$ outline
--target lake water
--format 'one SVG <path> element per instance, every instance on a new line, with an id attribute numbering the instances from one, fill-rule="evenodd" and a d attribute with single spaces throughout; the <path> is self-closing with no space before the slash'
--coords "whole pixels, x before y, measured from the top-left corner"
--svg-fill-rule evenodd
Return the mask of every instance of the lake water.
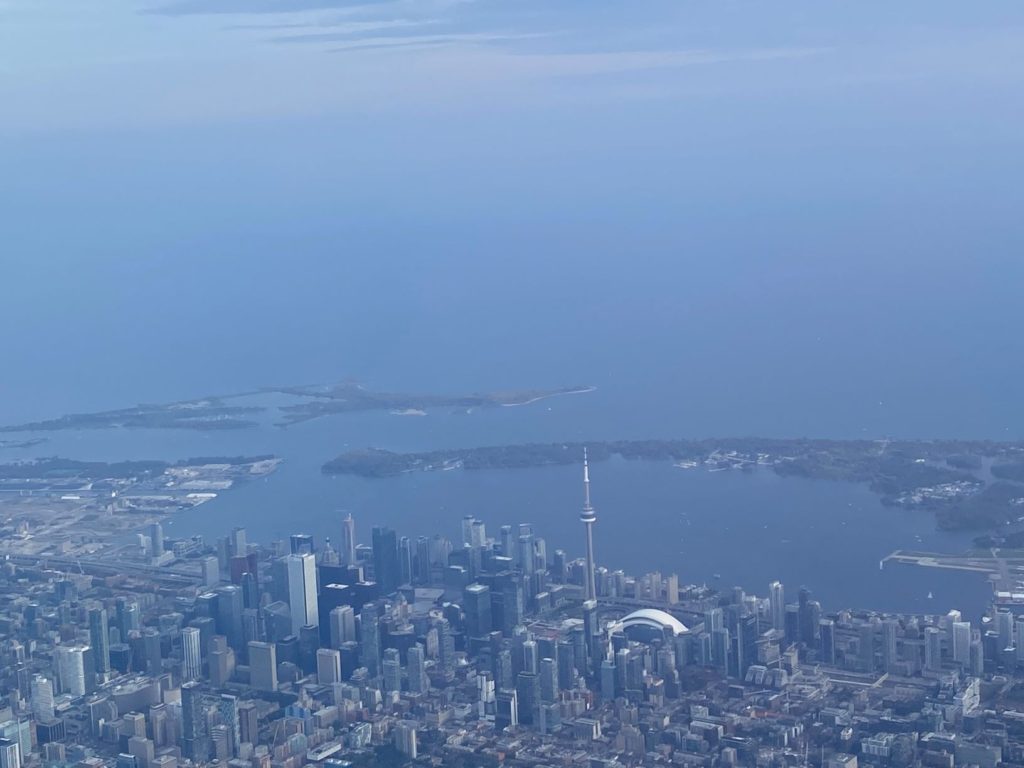
<path id="1" fill-rule="evenodd" d="M 339 541 L 344 511 L 355 515 L 360 540 L 368 543 L 371 526 L 384 523 L 411 537 L 439 532 L 457 541 L 462 516 L 470 513 L 485 521 L 492 536 L 503 523 L 531 522 L 552 553 L 556 547 L 581 557 L 581 467 L 417 473 L 383 479 L 322 475 L 321 463 L 347 448 L 369 446 L 406 450 L 596 436 L 584 417 L 601 411 L 602 399 L 594 394 L 552 398 L 528 406 L 479 410 L 469 414 L 439 410 L 422 417 L 369 413 L 330 417 L 281 429 L 268 424 L 247 432 L 200 433 L 172 430 L 53 432 L 48 443 L 17 455 L 60 455 L 111 460 L 129 456 L 174 459 L 197 455 L 274 453 L 286 459 L 278 471 L 267 479 L 243 485 L 198 508 L 176 516 L 166 527 L 168 536 L 202 534 L 211 541 L 237 524 L 245 527 L 251 540 L 265 543 L 301 531 Z M 707 583 L 765 594 L 768 582 L 779 578 L 793 591 L 806 584 L 828 608 L 853 607 L 898 611 L 944 612 L 954 607 L 974 616 L 983 610 L 990 592 L 984 577 L 893 565 L 881 571 L 878 562 L 897 547 L 956 552 L 969 545 L 970 535 L 937 532 L 931 514 L 884 507 L 866 488 L 853 484 L 778 477 L 768 470 L 711 472 L 679 469 L 666 462 L 633 462 L 615 459 L 593 467 L 593 499 L 599 515 L 594 537 L 600 564 L 638 575 L 654 570 L 678 574 L 684 583 Z"/>
<path id="2" fill-rule="evenodd" d="M 214 536 L 242 523 L 260 541 L 298 529 L 337 536 L 339 508 L 354 512 L 364 541 L 373 522 L 391 522 L 407 535 L 439 529 L 454 537 L 465 512 L 497 523 L 532 520 L 551 545 L 579 554 L 579 478 L 572 468 L 414 476 L 378 481 L 322 477 L 320 464 L 347 447 L 425 449 L 531 441 L 734 436 L 849 438 L 1022 438 L 1024 205 L 1021 90 L 1005 57 L 1013 41 L 946 19 L 908 55 L 905 35 L 893 35 L 881 57 L 874 25 L 863 40 L 844 13 L 839 36 L 782 19 L 781 36 L 733 24 L 696 25 L 701 50 L 706 29 L 725 30 L 729 56 L 775 40 L 835 53 L 819 59 L 673 67 L 553 79 L 550 90 L 502 83 L 463 95 L 445 105 L 431 89 L 409 107 L 363 109 L 342 96 L 332 109 L 241 112 L 237 120 L 214 117 L 240 93 L 232 87 L 198 99 L 192 119 L 160 88 L 149 119 L 111 69 L 98 90 L 131 96 L 131 121 L 86 96 L 59 100 L 54 130 L 12 134 L 0 159 L 0 423 L 354 376 L 385 390 L 452 392 L 594 384 L 597 393 L 466 415 L 435 412 L 422 419 L 356 414 L 297 426 L 228 434 L 157 432 L 56 434 L 34 453 L 106 459 L 273 452 L 287 459 L 277 474 L 178 519 L 171 528 Z M 909 569 L 878 572 L 877 560 L 898 546 L 962 549 L 968 538 L 936 534 L 930 517 L 884 509 L 862 488 L 740 474 L 685 472 L 667 466 L 615 463 L 594 468 L 600 562 L 637 570 L 677 571 L 684 580 L 738 582 L 759 593 L 774 578 L 814 589 L 826 605 L 981 610 L 986 586 L 977 578 Z M 67 107 L 94 101 L 108 128 L 84 128 Z M 275 67 L 273 80 L 299 95 L 315 73 L 304 62 L 294 83 Z M 343 56 L 322 58 L 355 82 Z M 269 108 L 277 101 L 258 88 L 251 97 Z M 603 60 L 589 45 L 581 58 Z"/>
<path id="3" fill-rule="evenodd" d="M 326 382 L 353 375 L 380 389 L 447 392 L 594 384 L 597 392 L 465 415 L 440 412 L 419 418 L 360 413 L 300 425 L 225 434 L 139 431 L 55 434 L 33 453 L 105 459 L 275 452 L 287 461 L 272 478 L 228 494 L 173 523 L 172 530 L 216 536 L 242 524 L 260 541 L 299 530 L 338 536 L 340 508 L 354 513 L 364 542 L 374 522 L 390 522 L 406 535 L 442 531 L 455 538 L 461 516 L 471 512 L 489 523 L 532 521 L 552 547 L 580 555 L 578 472 L 570 468 L 415 476 L 375 481 L 321 476 L 322 463 L 350 446 L 412 450 L 536 441 L 733 436 L 852 438 L 917 437 L 1016 439 L 1024 435 L 1019 393 L 1024 357 L 1015 329 L 1024 325 L 1024 260 L 1020 259 L 1018 155 L 992 150 L 989 164 L 942 165 L 941 184 L 919 173 L 935 163 L 931 152 L 895 180 L 894 155 L 863 148 L 838 153 L 826 143 L 793 174 L 791 155 L 773 139 L 730 166 L 726 146 L 709 155 L 679 139 L 615 154 L 599 142 L 576 158 L 579 131 L 561 137 L 567 163 L 556 179 L 539 160 L 528 171 L 515 153 L 494 170 L 452 152 L 442 168 L 403 167 L 400 177 L 378 177 L 375 163 L 325 165 L 319 144 L 297 147 L 287 126 L 262 126 L 210 136 L 98 137 L 60 153 L 43 140 L 16 156 L 36 187 L 0 193 L 8 214 L 0 292 L 0 327 L 6 329 L 0 383 L 0 421 L 7 423 L 275 385 Z M 884 509 L 863 489 L 750 474 L 684 472 L 664 465 L 615 463 L 594 468 L 599 561 L 637 571 L 657 568 L 690 581 L 720 580 L 762 593 L 772 578 L 814 589 L 827 606 L 980 611 L 987 596 L 983 579 L 908 568 L 878 572 L 877 561 L 895 548 L 963 549 L 970 537 L 938 535 L 929 516 Z"/>

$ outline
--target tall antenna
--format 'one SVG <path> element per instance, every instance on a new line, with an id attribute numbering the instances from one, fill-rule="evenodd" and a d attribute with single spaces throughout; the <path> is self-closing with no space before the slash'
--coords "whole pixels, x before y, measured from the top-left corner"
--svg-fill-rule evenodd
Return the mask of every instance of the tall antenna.
<path id="1" fill-rule="evenodd" d="M 587 449 L 584 447 L 584 504 L 580 514 L 580 520 L 584 523 L 586 538 L 585 542 L 586 550 L 586 575 L 584 589 L 584 600 L 596 600 L 597 596 L 596 591 L 595 564 L 593 541 L 593 526 L 596 521 L 596 514 L 591 504 L 590 493 L 589 463 Z"/>
<path id="2" fill-rule="evenodd" d="M 584 447 L 584 509 L 588 510 L 592 509 L 590 497 L 590 488 L 589 467 L 587 447 Z"/>

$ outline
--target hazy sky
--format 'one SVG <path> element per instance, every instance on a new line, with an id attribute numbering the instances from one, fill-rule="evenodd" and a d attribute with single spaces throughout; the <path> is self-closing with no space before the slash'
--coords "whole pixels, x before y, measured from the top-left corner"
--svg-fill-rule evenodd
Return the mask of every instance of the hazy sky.
<path id="1" fill-rule="evenodd" d="M 32 415 L 250 386 L 386 371 L 389 385 L 413 370 L 439 387 L 576 383 L 658 363 L 649 378 L 669 382 L 698 368 L 711 395 L 774 372 L 774 392 L 798 411 L 815 397 L 822 413 L 845 407 L 829 393 L 856 391 L 869 405 L 903 396 L 909 413 L 935 381 L 947 387 L 934 403 L 971 402 L 986 412 L 964 420 L 959 432 L 1001 433 L 1014 394 L 1006 383 L 1024 373 L 1024 353 L 1005 329 L 1024 325 L 1018 286 L 1024 281 L 1024 189 L 1024 6 L 1017 0 L 789 0 L 773 3 L 724 0 L 0 0 L 0 327 L 7 329 L 0 397 L 14 413 L 29 399 Z M 932 406 L 921 406 L 909 431 L 943 432 Z"/>
<path id="2" fill-rule="evenodd" d="M 1011 0 L 967 4 L 953 0 L 909 0 L 899 3 L 808 0 L 772 3 L 723 0 L 105 0 L 96 4 L 61 0 L 1 0 L 0 5 L 0 87 L 4 133 L 67 132 L 82 128 L 128 128 L 148 125 L 191 124 L 256 116 L 275 118 L 387 110 L 405 115 L 485 107 L 505 110 L 542 109 L 554 103 L 634 105 L 635 110 L 696 95 L 725 98 L 778 95 L 778 91 L 874 88 L 896 94 L 912 82 L 925 100 L 932 89 L 950 92 L 969 83 L 971 91 L 1012 92 L 1024 76 L 1024 8 Z"/>

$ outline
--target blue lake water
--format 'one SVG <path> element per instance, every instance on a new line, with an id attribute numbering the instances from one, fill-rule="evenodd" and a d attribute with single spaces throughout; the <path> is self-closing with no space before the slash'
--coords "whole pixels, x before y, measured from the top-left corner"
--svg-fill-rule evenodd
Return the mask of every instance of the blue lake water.
<path id="1" fill-rule="evenodd" d="M 32 453 L 107 459 L 275 452 L 286 460 L 278 473 L 175 520 L 172 529 L 216 536 L 241 523 L 261 541 L 299 530 L 338 536 L 340 508 L 354 513 L 366 542 L 371 524 L 388 521 L 406 535 L 445 530 L 453 538 L 466 512 L 496 524 L 531 520 L 553 546 L 579 555 L 579 477 L 571 468 L 413 476 L 377 481 L 321 476 L 322 463 L 350 446 L 412 450 L 534 441 L 733 436 L 852 438 L 915 437 L 1018 439 L 1024 435 L 1019 383 L 1024 377 L 1021 235 L 1019 154 L 994 147 L 942 155 L 910 129 L 883 152 L 851 123 L 844 150 L 830 143 L 846 117 L 824 127 L 798 113 L 767 136 L 745 136 L 741 157 L 719 129 L 746 125 L 746 112 L 726 110 L 693 142 L 681 137 L 696 116 L 685 110 L 663 127 L 652 118 L 622 133 L 615 146 L 568 125 L 553 137 L 547 114 L 531 126 L 549 152 L 500 154 L 493 148 L 516 138 L 516 119 L 494 134 L 453 124 L 447 148 L 436 156 L 404 135 L 390 144 L 331 130 L 300 143 L 289 126 L 267 125 L 142 136 L 88 137 L 70 145 L 39 138 L 9 155 L 31 184 L 0 189 L 6 225 L 0 284 L 0 325 L 5 331 L 0 378 L 0 423 L 286 384 L 329 382 L 352 374 L 381 389 L 447 392 L 594 384 L 597 392 L 469 415 L 440 412 L 419 418 L 360 413 L 279 429 L 220 434 L 150 431 L 61 433 Z M 987 597 L 983 579 L 934 571 L 878 570 L 878 560 L 895 548 L 963 549 L 970 537 L 937 534 L 930 516 L 884 509 L 863 488 L 752 475 L 686 472 L 664 465 L 615 463 L 594 468 L 600 562 L 637 571 L 657 568 L 695 582 L 714 578 L 762 592 L 772 578 L 814 589 L 827 606 L 979 611 Z M 341 146 L 370 148 L 367 158 L 339 157 Z M 847 92 L 833 97 L 845 111 L 814 114 L 850 116 Z"/>
<path id="2" fill-rule="evenodd" d="M 730 52 L 763 48 L 766 39 L 835 52 L 819 59 L 677 68 L 656 66 L 602 77 L 557 77 L 541 91 L 497 84 L 447 101 L 430 92 L 412 105 L 366 109 L 340 94 L 333 108 L 217 116 L 239 93 L 216 77 L 196 114 L 158 120 L 177 103 L 158 88 L 149 118 L 128 87 L 130 121 L 107 109 L 108 79 L 76 94 L 103 93 L 95 130 L 60 98 L 53 129 L 6 136 L 0 164 L 0 423 L 354 376 L 382 389 L 449 392 L 594 384 L 598 391 L 517 408 L 411 418 L 364 414 L 230 434 L 152 431 L 60 433 L 32 452 L 0 451 L 0 462 L 34 454 L 109 459 L 273 452 L 286 459 L 279 472 L 176 519 L 171 530 L 216 536 L 241 523 L 258 541 L 302 530 L 338 535 L 339 508 L 353 511 L 365 541 L 373 522 L 390 522 L 407 535 L 441 530 L 454 538 L 463 513 L 500 523 L 532 520 L 551 545 L 579 555 L 579 478 L 572 468 L 411 476 L 379 481 L 322 477 L 320 464 L 348 447 L 424 449 L 531 441 L 721 436 L 1023 438 L 1024 269 L 1022 101 L 999 10 L 981 27 L 938 13 L 934 37 L 892 34 L 888 42 L 833 17 L 818 22 L 778 17 L 779 36 L 758 23 L 696 25 L 695 39 Z M 721 578 L 761 592 L 772 578 L 814 589 L 827 606 L 980 611 L 987 593 L 982 579 L 934 571 L 877 569 L 878 559 L 897 547 L 962 550 L 969 537 L 937 534 L 930 516 L 885 509 L 861 487 L 619 462 L 595 467 L 596 541 L 600 562 L 637 571 L 658 568 L 694 582 Z M 299 88 L 275 67 L 273 80 L 299 95 L 315 72 L 301 65 Z M 346 68 L 348 59 L 330 55 L 323 65 Z M 272 90 L 252 97 L 276 105 Z"/>
<path id="3" fill-rule="evenodd" d="M 577 516 L 581 500 L 580 467 L 416 473 L 385 479 L 323 476 L 319 468 L 324 461 L 347 448 L 369 446 L 407 450 L 513 441 L 595 437 L 594 426 L 581 417 L 600 411 L 598 393 L 554 398 L 523 407 L 478 410 L 470 414 L 440 411 L 421 417 L 372 413 L 330 417 L 281 429 L 268 424 L 251 431 L 204 433 L 170 430 L 54 432 L 47 443 L 18 455 L 57 455 L 113 460 L 129 456 L 174 459 L 197 455 L 275 453 L 286 460 L 271 477 L 241 486 L 196 509 L 176 516 L 167 525 L 168 536 L 202 534 L 211 540 L 242 524 L 252 540 L 266 542 L 300 531 L 338 540 L 345 511 L 354 514 L 361 541 L 368 541 L 370 526 L 384 523 L 411 537 L 439 532 L 457 541 L 462 516 L 470 513 L 484 520 L 494 536 L 502 523 L 529 522 L 548 543 L 549 552 L 561 547 L 571 556 L 582 556 L 582 530 Z M 600 564 L 638 575 L 653 570 L 679 574 L 683 583 L 706 583 L 764 593 L 769 582 L 779 578 L 793 591 L 805 584 L 830 608 L 846 607 L 942 613 L 954 607 L 973 615 L 982 611 L 990 593 L 984 577 L 892 565 L 881 571 L 878 562 L 896 548 L 959 551 L 969 545 L 970 535 L 937 532 L 931 514 L 884 507 L 864 486 L 777 476 L 769 470 L 712 472 L 680 469 L 666 462 L 632 462 L 614 458 L 593 468 L 593 495 L 599 518 L 594 534 Z"/>

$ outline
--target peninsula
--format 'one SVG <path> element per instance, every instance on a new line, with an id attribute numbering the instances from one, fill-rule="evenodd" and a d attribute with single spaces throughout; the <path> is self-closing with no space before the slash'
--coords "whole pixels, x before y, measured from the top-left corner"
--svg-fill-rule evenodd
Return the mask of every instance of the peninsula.
<path id="1" fill-rule="evenodd" d="M 280 410 L 284 415 L 281 425 L 285 426 L 329 415 L 361 411 L 384 410 L 398 414 L 424 412 L 432 408 L 454 408 L 468 410 L 487 407 L 525 405 L 555 396 L 588 393 L 595 389 L 590 386 L 578 386 L 549 389 L 527 389 L 457 395 L 396 393 L 371 390 L 357 383 L 344 383 L 328 387 L 291 387 L 278 389 L 273 391 L 307 399 L 302 402 L 281 406 Z"/>
<path id="2" fill-rule="evenodd" d="M 478 408 L 525 405 L 556 396 L 591 392 L 593 387 L 579 386 L 544 389 L 520 389 L 468 394 L 401 393 L 374 390 L 350 381 L 331 385 L 309 385 L 265 388 L 251 391 L 157 404 L 142 404 L 127 408 L 87 413 L 73 413 L 52 419 L 0 426 L 0 433 L 46 432 L 68 430 L 115 429 L 182 429 L 206 431 L 248 429 L 260 426 L 258 417 L 272 410 L 278 414 L 277 426 L 285 426 L 327 416 L 366 411 L 385 411 L 401 415 L 423 412 L 433 408 L 451 408 L 469 411 Z M 283 395 L 291 398 L 291 402 L 270 405 L 258 399 L 268 395 Z M 0 447 L 27 447 L 31 443 L 9 441 L 0 443 Z M 244 405 L 228 401 L 249 398 Z"/>
<path id="3" fill-rule="evenodd" d="M 224 401 L 230 397 L 240 397 L 241 395 L 223 397 L 213 397 L 162 404 L 142 404 L 128 408 L 90 413 L 67 414 L 58 418 L 6 426 L 0 426 L 0 432 L 31 432 L 73 430 L 129 428 L 213 430 L 253 428 L 259 424 L 250 417 L 264 410 L 261 406 L 229 405 Z"/>
<path id="4" fill-rule="evenodd" d="M 47 438 L 34 438 L 26 440 L 0 440 L 0 450 L 5 449 L 22 450 L 34 447 L 45 442 Z"/>

